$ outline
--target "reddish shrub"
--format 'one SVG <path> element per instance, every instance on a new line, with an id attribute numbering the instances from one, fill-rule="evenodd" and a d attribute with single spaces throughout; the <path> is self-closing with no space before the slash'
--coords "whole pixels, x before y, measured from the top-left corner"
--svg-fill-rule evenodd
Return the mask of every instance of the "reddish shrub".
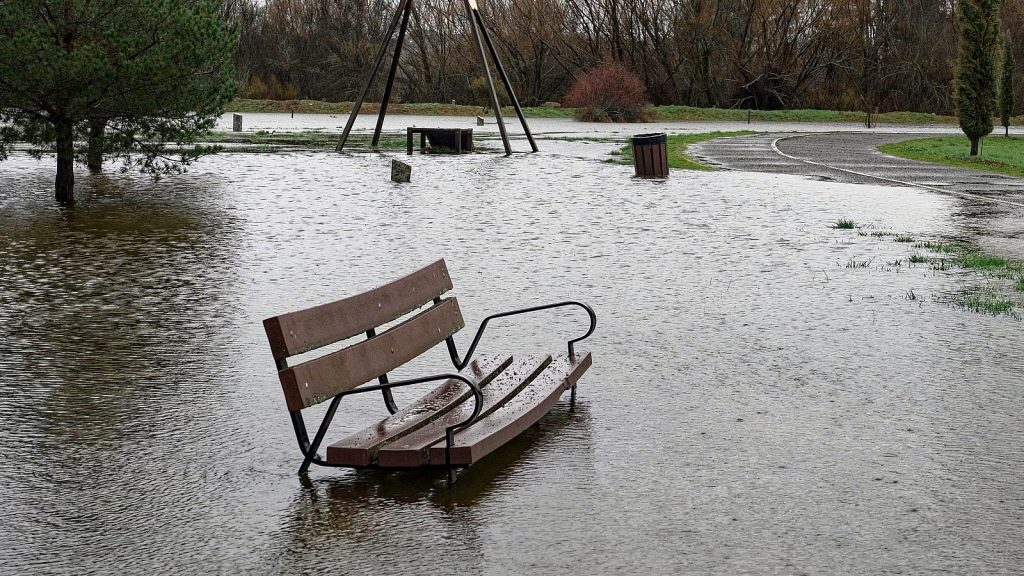
<path id="1" fill-rule="evenodd" d="M 564 102 L 567 106 L 576 107 L 575 115 L 578 120 L 606 122 L 641 122 L 653 120 L 653 110 L 648 104 L 645 86 L 639 78 L 619 62 L 611 62 L 597 66 L 577 78 L 565 96 Z"/>

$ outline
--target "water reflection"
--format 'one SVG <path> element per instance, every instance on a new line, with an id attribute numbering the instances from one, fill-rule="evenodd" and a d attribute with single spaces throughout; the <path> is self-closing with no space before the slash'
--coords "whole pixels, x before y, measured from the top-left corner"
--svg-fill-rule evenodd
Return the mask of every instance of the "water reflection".
<path id="1" fill-rule="evenodd" d="M 573 411 L 563 399 L 547 417 L 500 450 L 460 473 L 458 482 L 450 489 L 446 483 L 446 473 L 441 469 L 383 472 L 376 470 L 363 470 L 345 475 L 315 475 L 300 481 L 285 524 L 271 545 L 273 553 L 260 562 L 274 566 L 289 566 L 309 561 L 309 553 L 328 566 L 343 562 L 354 572 L 417 565 L 424 559 L 406 559 L 401 551 L 416 542 L 415 549 L 443 564 L 446 556 L 445 545 L 449 539 L 459 542 L 457 565 L 471 566 L 480 562 L 489 522 L 486 502 L 501 494 L 519 489 L 538 479 L 530 472 L 552 457 L 571 460 L 573 470 L 594 470 L 594 443 L 590 408 L 585 401 L 579 401 Z M 592 484 L 593 478 L 584 477 L 580 481 Z"/>

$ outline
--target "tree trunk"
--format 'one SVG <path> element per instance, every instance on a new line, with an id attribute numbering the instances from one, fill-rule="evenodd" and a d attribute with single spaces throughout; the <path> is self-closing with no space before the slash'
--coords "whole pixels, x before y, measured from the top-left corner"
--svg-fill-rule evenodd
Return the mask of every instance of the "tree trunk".
<path id="1" fill-rule="evenodd" d="M 105 134 L 106 120 L 98 120 L 94 119 L 89 122 L 88 148 L 87 155 L 87 166 L 93 173 L 102 171 L 104 136 Z"/>
<path id="2" fill-rule="evenodd" d="M 55 198 L 58 203 L 69 205 L 74 204 L 74 146 L 73 123 L 71 119 L 62 117 L 55 120 L 54 124 L 57 134 L 56 140 L 57 148 L 57 170 L 55 184 Z"/>
<path id="3" fill-rule="evenodd" d="M 971 145 L 970 152 L 970 156 L 977 156 L 979 151 L 979 142 L 980 138 L 975 137 L 970 138 Z"/>

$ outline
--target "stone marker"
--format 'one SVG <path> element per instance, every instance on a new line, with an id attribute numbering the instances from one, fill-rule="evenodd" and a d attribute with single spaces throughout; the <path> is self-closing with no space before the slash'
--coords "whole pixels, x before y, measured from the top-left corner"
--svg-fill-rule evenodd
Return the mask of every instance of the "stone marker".
<path id="1" fill-rule="evenodd" d="M 407 183 L 411 181 L 411 166 L 393 158 L 391 166 L 392 167 L 391 178 L 394 182 Z"/>
<path id="2" fill-rule="evenodd" d="M 242 132 L 242 115 L 237 113 L 233 115 L 233 132 Z"/>
<path id="3" fill-rule="evenodd" d="M 477 116 L 476 121 L 476 122 L 478 126 L 482 126 L 485 125 L 485 121 L 483 117 Z"/>

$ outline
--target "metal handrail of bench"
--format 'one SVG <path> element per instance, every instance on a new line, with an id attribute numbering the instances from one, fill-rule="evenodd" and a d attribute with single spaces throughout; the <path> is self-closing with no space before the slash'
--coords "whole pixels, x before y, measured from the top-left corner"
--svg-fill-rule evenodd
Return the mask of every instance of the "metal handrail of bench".
<path id="1" fill-rule="evenodd" d="M 565 301 L 561 302 L 531 307 L 504 312 L 488 316 L 482 321 L 464 359 L 459 360 L 453 337 L 449 337 L 446 342 L 452 361 L 457 370 L 461 370 L 467 366 L 475 351 L 490 320 L 504 317 L 569 306 L 578 306 L 583 308 L 589 316 L 590 324 L 588 331 L 582 336 L 568 341 L 568 352 L 570 357 L 575 357 L 574 344 L 587 338 L 593 333 L 596 327 L 596 314 L 590 306 L 578 301 Z"/>

